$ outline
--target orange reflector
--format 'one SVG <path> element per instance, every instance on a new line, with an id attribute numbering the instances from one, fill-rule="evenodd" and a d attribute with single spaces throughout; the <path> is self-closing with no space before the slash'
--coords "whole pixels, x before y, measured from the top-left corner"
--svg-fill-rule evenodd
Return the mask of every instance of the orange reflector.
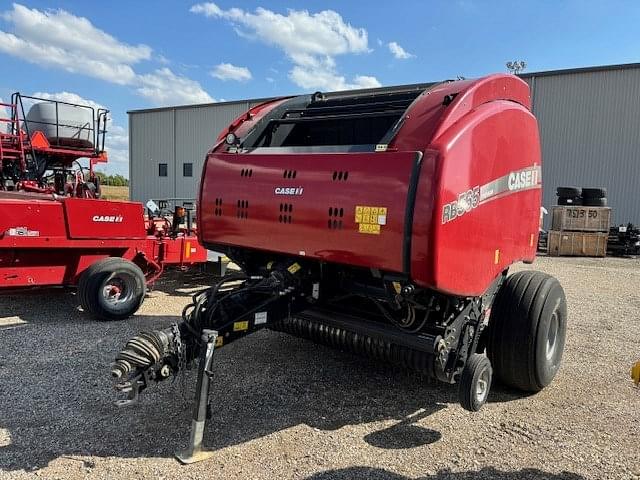
<path id="1" fill-rule="evenodd" d="M 191 242 L 189 241 L 188 240 L 185 244 L 185 258 L 189 258 L 191 254 Z"/>
<path id="2" fill-rule="evenodd" d="M 530 246 L 531 248 L 534 244 L 534 234 L 531 234 L 530 239 Z"/>
<path id="3" fill-rule="evenodd" d="M 494 264 L 498 265 L 497 264 L 499 263 L 500 255 L 500 250 L 498 249 L 496 249 L 494 255 Z"/>

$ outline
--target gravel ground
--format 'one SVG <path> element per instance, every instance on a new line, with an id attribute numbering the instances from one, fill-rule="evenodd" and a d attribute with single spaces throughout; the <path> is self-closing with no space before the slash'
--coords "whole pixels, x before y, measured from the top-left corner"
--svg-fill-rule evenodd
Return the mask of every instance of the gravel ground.
<path id="1" fill-rule="evenodd" d="M 141 329 L 162 327 L 176 320 L 189 298 L 183 282 L 198 283 L 198 277 L 167 276 L 148 297 L 135 319 L 117 323 L 100 323 L 86 319 L 75 306 L 74 295 L 58 290 L 0 297 L 0 478 L 179 478 L 430 479 L 640 479 L 640 392 L 629 379 L 629 368 L 640 356 L 640 261 L 625 259 L 539 259 L 535 267 L 557 276 L 567 292 L 570 324 L 563 366 L 552 386 L 528 399 L 495 384 L 488 403 L 479 414 L 466 413 L 457 403 L 455 388 L 428 382 L 418 376 L 282 334 L 264 331 L 230 345 L 217 354 L 214 394 L 215 418 L 209 423 L 204 440 L 217 451 L 212 460 L 182 467 L 171 456 L 187 443 L 195 372 L 188 374 L 184 400 L 180 381 L 162 384 L 145 392 L 139 406 L 116 409 L 108 368 L 119 347 Z"/>

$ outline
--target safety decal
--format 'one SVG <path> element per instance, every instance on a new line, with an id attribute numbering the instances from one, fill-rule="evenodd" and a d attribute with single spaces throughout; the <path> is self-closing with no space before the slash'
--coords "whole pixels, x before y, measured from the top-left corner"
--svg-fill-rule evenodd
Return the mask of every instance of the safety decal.
<path id="1" fill-rule="evenodd" d="M 292 264 L 286 269 L 290 272 L 288 273 L 294 274 L 300 270 L 301 266 L 296 262 Z"/>
<path id="2" fill-rule="evenodd" d="M 267 322 L 267 314 L 266 310 L 261 312 L 256 312 L 254 316 L 254 325 L 266 324 Z"/>
<path id="3" fill-rule="evenodd" d="M 40 237 L 40 232 L 36 230 L 31 230 L 27 227 L 15 227 L 8 229 L 8 236 L 17 236 L 24 237 L 22 236 L 31 237 Z"/>
<path id="4" fill-rule="evenodd" d="M 496 199 L 517 192 L 530 189 L 541 188 L 541 168 L 538 164 L 520 170 L 511 172 L 490 182 L 481 186 L 475 186 L 464 192 L 458 194 L 457 200 L 448 203 L 443 206 L 442 217 L 442 225 L 463 216 L 479 206 Z"/>
<path id="5" fill-rule="evenodd" d="M 386 225 L 387 221 L 387 207 L 367 206 L 355 206 L 355 221 L 358 226 L 358 233 L 379 235 L 381 232 L 382 226 Z"/>
<path id="6" fill-rule="evenodd" d="M 249 322 L 247 321 L 242 321 L 238 322 L 233 323 L 233 331 L 235 332 L 244 331 L 248 330 L 249 326 Z"/>
<path id="7" fill-rule="evenodd" d="M 214 346 L 216 347 L 220 347 L 223 346 L 224 340 L 222 336 L 218 336 L 216 339 Z"/>

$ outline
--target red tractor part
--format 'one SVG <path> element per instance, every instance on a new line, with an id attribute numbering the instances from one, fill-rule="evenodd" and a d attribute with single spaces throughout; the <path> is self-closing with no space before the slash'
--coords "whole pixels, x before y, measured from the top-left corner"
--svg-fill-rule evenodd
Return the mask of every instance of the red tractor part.
<path id="1" fill-rule="evenodd" d="M 199 241 L 208 248 L 223 252 L 244 269 L 195 296 L 180 325 L 134 337 L 117 357 L 111 373 L 132 402 L 150 381 L 159 381 L 180 371 L 186 363 L 201 355 L 199 379 L 211 374 L 212 351 L 265 326 L 419 371 L 448 383 L 458 383 L 460 403 L 475 412 L 487 401 L 493 378 L 519 390 L 537 392 L 551 383 L 559 367 L 564 346 L 567 314 L 564 292 L 557 280 L 541 272 L 525 271 L 507 277 L 507 270 L 515 262 L 535 260 L 541 196 L 541 160 L 537 121 L 531 112 L 528 84 L 512 75 L 493 75 L 481 79 L 446 82 L 424 89 L 398 89 L 393 92 L 316 94 L 276 100 L 259 105 L 234 121 L 207 155 L 199 192 Z M 191 448 L 177 457 L 184 462 L 200 460 L 207 382 L 198 381 Z"/>
<path id="2" fill-rule="evenodd" d="M 104 147 L 108 110 L 53 100 L 25 96 L 15 92 L 10 104 L 3 104 L 9 111 L 9 118 L 0 118 L 0 123 L 9 126 L 0 136 L 0 267 L 0 292 L 17 288 L 47 286 L 77 286 L 79 300 L 85 311 L 100 320 L 114 320 L 126 318 L 136 312 L 143 301 L 147 285 L 153 282 L 167 265 L 187 266 L 207 262 L 207 251 L 199 243 L 189 212 L 178 206 L 170 219 L 167 215 L 145 216 L 142 203 L 100 200 L 100 183 L 93 169 L 95 164 L 108 161 Z M 79 165 L 79 158 L 89 158 L 89 169 Z M 32 108 L 25 115 L 25 105 L 28 101 Z"/>
<path id="3" fill-rule="evenodd" d="M 23 95 L 16 91 L 11 98 L 11 103 L 0 104 L 10 114 L 5 118 L 0 118 L 0 191 L 21 191 L 35 193 L 53 194 L 86 198 L 100 198 L 99 181 L 94 171 L 95 163 L 107 163 L 107 154 L 104 149 L 107 123 L 109 111 L 101 108 L 42 98 Z M 42 118 L 30 114 L 37 111 L 40 107 L 50 112 L 50 117 Z M 88 169 L 81 167 L 78 160 L 84 158 L 90 159 Z M 25 104 L 32 107 L 26 114 Z M 82 119 L 74 121 L 74 116 Z"/>
<path id="4" fill-rule="evenodd" d="M 17 192 L 0 192 L 0 278 L 0 292 L 17 288 L 49 286 L 77 286 L 79 300 L 85 311 L 102 320 L 110 320 L 126 318 L 134 313 L 142 303 L 147 285 L 156 280 L 167 264 L 184 267 L 206 262 L 208 251 L 198 243 L 196 229 L 189 220 L 183 228 L 184 212 L 172 221 L 163 217 L 145 218 L 142 204 L 135 202 L 96 200 Z"/>

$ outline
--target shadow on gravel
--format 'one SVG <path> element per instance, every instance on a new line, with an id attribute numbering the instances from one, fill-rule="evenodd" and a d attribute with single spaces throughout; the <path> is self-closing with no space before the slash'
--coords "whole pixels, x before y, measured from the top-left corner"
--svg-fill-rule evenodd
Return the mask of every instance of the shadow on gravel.
<path id="1" fill-rule="evenodd" d="M 20 306 L 20 318 L 29 322 L 28 327 L 0 330 L 0 470 L 32 470 L 44 467 L 53 460 L 66 456 L 131 457 L 170 457 L 187 443 L 196 370 L 177 379 L 152 386 L 143 393 L 140 404 L 121 410 L 114 406 L 115 395 L 109 375 L 109 367 L 116 353 L 131 336 L 142 329 L 161 328 L 179 318 L 137 315 L 127 322 L 93 322 L 73 307 L 74 298 L 66 293 L 47 295 L 45 309 L 42 296 L 28 294 L 13 298 L 9 303 Z M 387 449 L 404 449 L 425 446 L 440 440 L 441 432 L 428 428 L 429 416 L 458 400 L 455 387 L 431 382 L 421 376 L 279 333 L 262 331 L 219 350 L 216 355 L 214 384 L 211 398 L 214 418 L 208 423 L 205 443 L 215 449 L 241 444 L 301 424 L 322 430 L 335 430 L 345 426 L 391 420 L 398 422 L 392 426 L 366 435 L 364 440 L 374 446 Z M 313 478 L 355 478 L 342 470 Z M 489 401 L 503 401 L 518 397 L 497 391 Z"/>
<path id="2" fill-rule="evenodd" d="M 489 466 L 477 471 L 455 472 L 448 470 L 441 470 L 435 474 L 417 478 L 404 476 L 382 469 L 363 467 L 352 467 L 338 470 L 331 470 L 312 475 L 306 480 L 358 480 L 362 479 L 373 480 L 478 480 L 482 479 L 495 480 L 584 480 L 584 476 L 569 472 L 563 472 L 559 474 L 554 474 L 536 469 L 524 469 L 516 471 L 501 471 Z"/>

